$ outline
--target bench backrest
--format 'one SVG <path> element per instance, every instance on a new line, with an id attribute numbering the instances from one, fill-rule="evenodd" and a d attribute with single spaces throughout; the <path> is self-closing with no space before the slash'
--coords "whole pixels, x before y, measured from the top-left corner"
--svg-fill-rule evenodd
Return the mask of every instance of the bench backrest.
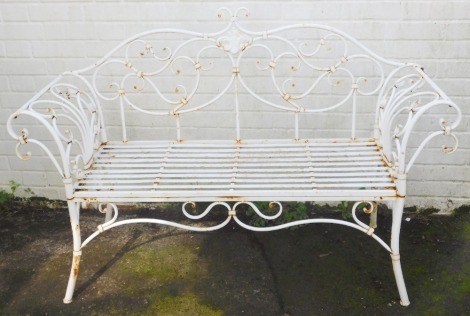
<path id="1" fill-rule="evenodd" d="M 296 24 L 263 31 L 253 31 L 244 27 L 239 18 L 246 14 L 246 10 L 242 8 L 233 13 L 222 7 L 218 17 L 229 19 L 223 29 L 215 32 L 202 33 L 176 29 L 158 29 L 142 33 L 125 40 L 94 65 L 71 73 L 89 75 L 92 87 L 105 109 L 119 109 L 114 118 L 121 122 L 122 140 L 137 140 L 143 136 L 129 137 L 129 131 L 140 125 L 149 125 L 173 127 L 170 138 L 180 140 L 191 138 L 191 132 L 183 133 L 184 127 L 194 129 L 203 126 L 231 130 L 233 138 L 239 140 L 245 137 L 243 129 L 267 129 L 279 127 L 287 131 L 289 138 L 297 139 L 307 137 L 301 131 L 314 127 L 318 128 L 317 137 L 331 136 L 331 129 L 344 131 L 343 137 L 357 137 L 358 125 L 357 113 L 367 114 L 371 119 L 367 125 L 359 123 L 359 128 L 371 132 L 379 94 L 391 70 L 407 67 L 402 63 L 387 60 L 375 54 L 346 33 L 328 26 L 313 24 Z M 328 121 L 320 115 L 333 110 L 339 115 Z M 146 114 L 132 118 L 133 112 Z"/>

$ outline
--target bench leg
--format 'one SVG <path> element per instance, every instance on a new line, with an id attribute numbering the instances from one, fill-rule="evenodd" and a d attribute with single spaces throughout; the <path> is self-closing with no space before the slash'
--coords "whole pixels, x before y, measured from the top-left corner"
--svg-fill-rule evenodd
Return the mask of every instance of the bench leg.
<path id="1" fill-rule="evenodd" d="M 393 208 L 393 218 L 391 236 L 391 246 L 392 254 L 391 252 L 392 264 L 394 273 L 400 297 L 400 304 L 407 307 L 410 303 L 407 292 L 405 284 L 400 261 L 399 244 L 399 239 L 402 217 L 404 205 L 404 199 L 400 198 L 394 203 Z"/>
<path id="2" fill-rule="evenodd" d="M 73 237 L 73 257 L 70 275 L 67 287 L 65 296 L 63 302 L 67 304 L 72 302 L 72 298 L 79 270 L 79 265 L 81 253 L 81 238 L 79 222 L 80 203 L 68 201 L 68 205 L 71 225 Z"/>
<path id="3" fill-rule="evenodd" d="M 112 204 L 107 204 L 106 212 L 105 217 L 105 223 L 111 220 L 113 215 L 113 209 L 111 205 Z"/>

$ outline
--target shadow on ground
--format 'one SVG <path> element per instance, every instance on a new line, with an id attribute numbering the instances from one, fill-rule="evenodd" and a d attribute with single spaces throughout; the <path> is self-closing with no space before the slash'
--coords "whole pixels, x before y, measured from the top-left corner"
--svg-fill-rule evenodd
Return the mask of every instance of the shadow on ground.
<path id="1" fill-rule="evenodd" d="M 17 202 L 13 208 L 0 212 L 0 314 L 11 315 L 284 315 L 470 315 L 470 207 L 458 208 L 453 216 L 428 215 L 412 212 L 406 214 L 402 226 L 401 252 L 405 278 L 412 304 L 408 307 L 400 307 L 389 255 L 375 241 L 358 231 L 342 226 L 327 224 L 316 224 L 289 230 L 266 233 L 252 233 L 232 224 L 219 231 L 210 233 L 194 233 L 147 224 L 122 226 L 104 233 L 84 249 L 74 302 L 65 306 L 62 302 L 71 262 L 71 239 L 67 210 L 60 208 L 29 207 Z M 181 220 L 179 210 L 171 205 L 137 211 L 131 210 L 122 213 L 122 219 L 142 216 Z M 82 228 L 87 236 L 104 219 L 96 211 L 86 210 L 82 212 Z M 391 220 L 389 210 L 380 210 L 377 234 L 387 239 Z M 331 209 L 310 210 L 316 217 L 331 216 Z M 224 219 L 215 214 L 202 224 L 210 225 Z M 341 218 L 341 213 L 334 213 L 333 217 Z"/>

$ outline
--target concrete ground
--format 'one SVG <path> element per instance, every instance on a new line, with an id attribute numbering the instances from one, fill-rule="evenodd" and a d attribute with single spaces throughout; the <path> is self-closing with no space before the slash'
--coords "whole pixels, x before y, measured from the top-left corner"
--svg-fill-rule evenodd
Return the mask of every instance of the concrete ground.
<path id="1" fill-rule="evenodd" d="M 193 233 L 171 228 L 147 224 L 122 226 L 106 232 L 93 241 L 84 249 L 74 301 L 67 305 L 62 303 L 71 263 L 71 237 L 67 212 L 61 204 L 51 208 L 15 201 L 13 206 L 0 212 L 0 315 L 359 315 L 470 315 L 470 207 L 461 207 L 454 216 L 426 215 L 410 211 L 406 213 L 402 228 L 402 263 L 411 303 L 409 307 L 400 307 L 389 255 L 370 237 L 347 227 L 328 224 L 318 224 L 269 233 L 255 233 L 244 230 L 234 223 L 217 232 L 207 233 Z M 183 220 L 176 205 L 164 205 L 147 209 L 121 211 L 121 218 L 134 218 L 141 216 Z M 102 222 L 103 216 L 96 211 L 84 210 L 82 214 L 82 229 L 87 236 Z M 385 238 L 389 235 L 391 217 L 389 210 L 379 209 L 377 234 Z M 317 209 L 309 207 L 310 214 L 317 217 L 330 216 L 341 218 L 341 214 L 325 208 Z M 222 215 L 215 214 L 200 224 L 207 225 L 222 221 Z"/>

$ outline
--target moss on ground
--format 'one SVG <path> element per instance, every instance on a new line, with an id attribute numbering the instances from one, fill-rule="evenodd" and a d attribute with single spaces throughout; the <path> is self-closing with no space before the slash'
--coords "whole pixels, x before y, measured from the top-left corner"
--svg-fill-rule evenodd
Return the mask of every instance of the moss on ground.
<path id="1" fill-rule="evenodd" d="M 466 223 L 464 229 L 464 231 L 463 235 L 466 240 L 470 240 L 470 223 Z"/>
<path id="2" fill-rule="evenodd" d="M 184 294 L 179 296 L 167 296 L 154 302 L 146 311 L 133 315 L 150 315 L 173 316 L 216 316 L 223 315 L 223 310 L 215 309 L 208 305 L 202 304 L 196 296 L 192 294 Z"/>
<path id="3" fill-rule="evenodd" d="M 159 249 L 155 249 L 148 247 L 139 247 L 125 254 L 119 264 L 120 271 L 129 276 L 140 278 L 152 279 L 161 283 L 166 283 L 174 280 L 189 279 L 195 279 L 199 275 L 204 272 L 201 264 L 197 264 L 199 260 L 196 250 L 191 249 L 184 245 L 172 245 Z"/>
<path id="4" fill-rule="evenodd" d="M 405 269 L 405 276 L 410 284 L 409 290 L 413 295 L 412 304 L 408 309 L 412 311 L 419 311 L 423 315 L 459 315 L 468 314 L 470 307 L 467 302 L 470 295 L 470 264 L 468 264 L 468 247 L 470 239 L 470 207 L 465 206 L 455 210 L 453 217 L 436 217 L 424 224 L 425 230 L 420 229 L 423 240 L 420 244 L 420 254 L 414 258 L 415 263 L 408 264 Z M 413 280 L 420 282 L 413 285 Z"/>

